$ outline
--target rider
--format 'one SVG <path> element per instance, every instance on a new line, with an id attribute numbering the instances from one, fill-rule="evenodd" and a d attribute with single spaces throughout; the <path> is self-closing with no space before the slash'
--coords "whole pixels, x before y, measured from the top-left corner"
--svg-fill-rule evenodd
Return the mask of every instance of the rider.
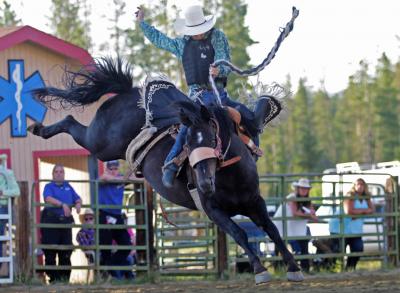
<path id="1" fill-rule="evenodd" d="M 212 15 L 204 16 L 203 10 L 201 6 L 195 5 L 187 8 L 185 15 L 185 19 L 178 19 L 175 23 L 175 28 L 178 33 L 184 36 L 174 39 L 170 38 L 153 27 L 144 21 L 144 11 L 139 6 L 136 14 L 136 18 L 147 39 L 159 48 L 166 50 L 177 56 L 182 63 L 187 83 L 189 87 L 189 97 L 198 97 L 206 105 L 213 103 L 215 99 L 214 93 L 208 80 L 208 75 L 211 74 L 215 79 L 215 83 L 220 95 L 221 102 L 225 105 L 235 108 L 240 112 L 243 122 L 248 130 L 252 129 L 253 133 L 257 133 L 255 138 L 256 144 L 258 140 L 258 135 L 262 131 L 264 119 L 268 110 L 268 102 L 266 98 L 259 99 L 253 112 L 244 105 L 230 99 L 225 89 L 230 68 L 222 65 L 216 67 L 210 66 L 214 61 L 223 59 L 224 60 L 230 61 L 230 50 L 228 42 L 225 35 L 221 30 L 214 28 L 216 18 Z M 163 184 L 167 187 L 171 187 L 178 170 L 178 165 L 172 161 L 179 154 L 182 149 L 187 130 L 186 126 L 181 126 L 181 128 L 174 145 L 166 158 L 163 170 Z"/>

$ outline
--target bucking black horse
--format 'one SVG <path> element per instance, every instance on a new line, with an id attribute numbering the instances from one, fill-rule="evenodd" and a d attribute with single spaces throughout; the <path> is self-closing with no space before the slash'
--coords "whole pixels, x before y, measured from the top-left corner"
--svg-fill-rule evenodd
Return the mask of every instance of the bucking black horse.
<path id="1" fill-rule="evenodd" d="M 77 143 L 101 160 L 126 159 L 126 150 L 131 141 L 141 133 L 142 129 L 150 124 L 158 128 L 158 134 L 172 125 L 182 123 L 188 126 L 186 144 L 195 185 L 198 191 L 198 203 L 191 195 L 187 187 L 190 172 L 181 172 L 171 189 L 164 187 L 161 180 L 164 159 L 174 143 L 174 137 L 166 135 L 148 151 L 141 164 L 141 170 L 144 177 L 161 196 L 178 205 L 194 210 L 201 210 L 218 226 L 232 237 L 245 251 L 254 270 L 257 285 L 269 281 L 270 275 L 250 247 L 246 234 L 231 218 L 238 214 L 246 216 L 265 231 L 274 242 L 288 267 L 287 276 L 290 281 L 302 281 L 304 278 L 292 255 L 282 240 L 277 229 L 268 216 L 264 200 L 260 195 L 258 174 L 255 161 L 249 150 L 238 136 L 234 122 L 229 117 L 225 109 L 220 107 L 206 107 L 193 102 L 170 82 L 163 78 L 148 81 L 143 88 L 133 86 L 133 79 L 130 66 L 119 59 L 102 58 L 90 67 L 76 72 L 69 72 L 65 89 L 47 87 L 36 90 L 35 94 L 37 98 L 46 103 L 53 103 L 57 101 L 75 106 L 85 106 L 98 100 L 105 94 L 114 93 L 115 95 L 104 102 L 98 109 L 94 118 L 89 126 L 82 125 L 70 115 L 59 122 L 49 126 L 34 124 L 29 129 L 35 135 L 48 139 L 60 133 L 69 133 Z M 239 158 L 228 166 L 221 168 L 219 162 Z"/>

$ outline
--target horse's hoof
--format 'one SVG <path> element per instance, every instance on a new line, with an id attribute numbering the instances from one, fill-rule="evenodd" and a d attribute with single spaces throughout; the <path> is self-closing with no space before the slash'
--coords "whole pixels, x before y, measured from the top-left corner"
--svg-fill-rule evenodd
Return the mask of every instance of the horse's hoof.
<path id="1" fill-rule="evenodd" d="M 302 272 L 301 271 L 298 271 L 294 272 L 287 272 L 287 277 L 288 281 L 296 282 L 300 282 L 304 280 L 304 276 Z"/>
<path id="2" fill-rule="evenodd" d="M 27 128 L 28 131 L 35 135 L 38 135 L 40 130 L 43 126 L 41 123 L 35 123 L 33 124 L 28 127 Z"/>
<path id="3" fill-rule="evenodd" d="M 268 271 L 264 271 L 255 275 L 255 279 L 256 285 L 258 285 L 260 284 L 269 282 L 271 280 L 271 276 Z"/>

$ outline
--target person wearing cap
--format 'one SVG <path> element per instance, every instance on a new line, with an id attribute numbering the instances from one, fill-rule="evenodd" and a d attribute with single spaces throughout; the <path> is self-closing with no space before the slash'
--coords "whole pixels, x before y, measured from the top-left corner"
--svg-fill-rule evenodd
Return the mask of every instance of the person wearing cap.
<path id="1" fill-rule="evenodd" d="M 112 205 L 123 206 L 124 187 L 124 179 L 119 169 L 119 161 L 117 160 L 106 162 L 105 167 L 106 166 L 104 173 L 100 178 L 98 194 L 98 201 L 99 205 Z M 99 234 L 100 240 L 99 238 L 100 245 L 112 245 L 113 240 L 119 245 L 131 245 L 130 235 L 126 229 L 106 229 L 100 229 Z M 121 249 L 112 254 L 110 248 L 105 250 L 101 250 L 101 257 L 100 261 L 101 265 L 112 266 L 123 266 L 128 265 L 127 259 L 130 251 L 128 250 Z M 114 208 L 99 208 L 99 223 L 105 225 L 125 225 L 125 220 L 123 216 L 121 207 L 116 207 Z M 118 279 L 122 278 L 118 271 L 112 270 L 110 272 L 112 276 Z"/>
<path id="2" fill-rule="evenodd" d="M 93 227 L 82 227 L 79 231 L 76 236 L 76 240 L 80 246 L 89 246 L 95 245 L 95 231 Z M 89 225 L 87 224 L 93 225 L 94 223 L 94 213 L 92 209 L 88 208 L 83 213 L 79 215 L 80 223 L 84 225 L 85 224 Z M 94 263 L 94 251 L 92 250 L 87 250 L 83 247 L 81 249 L 83 250 L 89 262 L 90 263 Z"/>
<path id="3" fill-rule="evenodd" d="M 20 189 L 12 170 L 7 168 L 7 154 L 0 154 L 0 214 L 8 214 L 8 198 L 12 197 L 16 197 L 20 195 Z M 7 219 L 0 219 L 0 237 L 4 235 L 5 233 L 7 223 Z M 3 247 L 4 241 L 0 241 L 0 257 L 4 256 L 3 255 Z M 4 262 L 0 264 L 0 269 Z M 10 226 L 13 223 L 9 223 Z"/>
<path id="4" fill-rule="evenodd" d="M 292 183 L 293 192 L 286 197 L 286 204 L 281 204 L 278 208 L 274 216 L 274 218 L 286 216 L 284 217 L 290 218 L 286 222 L 286 236 L 283 232 L 283 224 L 282 220 L 274 220 L 274 223 L 277 227 L 281 235 L 281 236 L 294 237 L 311 235 L 307 224 L 310 221 L 318 221 L 318 218 L 315 214 L 315 210 L 310 200 L 308 200 L 310 190 L 312 186 L 307 178 L 300 178 L 299 180 Z M 289 240 L 289 244 L 290 244 L 294 253 L 301 255 L 308 255 L 308 246 L 309 240 L 305 239 L 303 240 Z M 310 268 L 309 259 L 303 259 L 299 262 L 303 271 L 308 272 Z M 283 207 L 285 207 L 285 212 L 284 214 Z"/>
<path id="5" fill-rule="evenodd" d="M 79 215 L 81 207 L 81 198 L 67 181 L 65 181 L 65 171 L 63 165 L 56 164 L 53 169 L 52 174 L 53 180 L 45 185 L 43 195 L 45 203 L 51 205 L 44 208 L 41 214 L 41 223 L 60 224 L 73 224 L 74 220 L 71 214 L 72 206 L 75 206 L 76 211 Z M 72 228 L 58 228 L 41 228 L 41 240 L 42 244 L 57 245 L 72 245 Z M 45 265 L 56 266 L 56 259 L 58 256 L 58 265 L 71 266 L 71 262 L 70 257 L 72 253 L 72 249 L 47 249 L 43 249 L 45 257 Z M 49 278 L 50 283 L 57 281 L 69 281 L 71 269 L 61 270 L 52 270 L 50 269 L 45 271 Z"/>
<path id="6" fill-rule="evenodd" d="M 146 38 L 157 47 L 168 51 L 175 55 L 182 63 L 185 75 L 186 81 L 189 87 L 189 97 L 197 97 L 206 105 L 214 103 L 216 98 L 212 89 L 209 83 L 209 74 L 213 77 L 221 99 L 222 104 L 236 109 L 240 112 L 243 124 L 252 135 L 256 145 L 258 145 L 258 135 L 262 132 L 265 115 L 270 111 L 267 98 L 258 99 L 254 112 L 250 110 L 244 105 L 230 99 L 225 89 L 227 78 L 231 70 L 226 66 L 220 65 L 216 67 L 211 66 L 214 61 L 219 60 L 231 61 L 230 48 L 226 36 L 222 31 L 214 27 L 217 18 L 213 15 L 205 16 L 202 7 L 198 5 L 192 5 L 185 10 L 185 19 L 177 19 L 175 23 L 175 29 L 177 33 L 184 36 L 172 39 L 144 21 L 144 11 L 139 6 L 136 14 L 136 18 Z M 163 169 L 163 184 L 167 187 L 172 187 L 173 183 L 178 167 L 173 160 L 182 150 L 184 140 L 186 136 L 187 128 L 181 124 L 181 128 L 177 137 L 174 145 L 166 158 Z"/>

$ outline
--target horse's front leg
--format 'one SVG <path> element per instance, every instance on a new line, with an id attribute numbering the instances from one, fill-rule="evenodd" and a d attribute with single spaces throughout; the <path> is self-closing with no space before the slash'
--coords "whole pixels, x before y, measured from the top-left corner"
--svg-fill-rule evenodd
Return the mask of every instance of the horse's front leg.
<path id="1" fill-rule="evenodd" d="M 257 201 L 253 202 L 251 206 L 248 209 L 249 211 L 247 215 L 257 226 L 261 227 L 267 233 L 270 238 L 275 244 L 278 250 L 282 255 L 283 259 L 285 263 L 288 267 L 287 273 L 287 277 L 289 281 L 303 281 L 304 277 L 292 254 L 287 248 L 279 233 L 279 232 L 275 225 L 271 220 L 268 215 L 265 203 L 261 196 L 259 196 Z"/>
<path id="2" fill-rule="evenodd" d="M 255 275 L 256 284 L 266 283 L 270 281 L 271 277 L 267 270 L 261 263 L 259 258 L 251 248 L 249 244 L 247 235 L 244 230 L 239 227 L 225 212 L 220 209 L 214 204 L 212 199 L 208 199 L 205 204 L 205 211 L 209 218 L 219 227 L 226 233 L 230 235 L 234 239 L 236 243 L 242 247 L 249 258 L 249 261 L 253 268 Z"/>

